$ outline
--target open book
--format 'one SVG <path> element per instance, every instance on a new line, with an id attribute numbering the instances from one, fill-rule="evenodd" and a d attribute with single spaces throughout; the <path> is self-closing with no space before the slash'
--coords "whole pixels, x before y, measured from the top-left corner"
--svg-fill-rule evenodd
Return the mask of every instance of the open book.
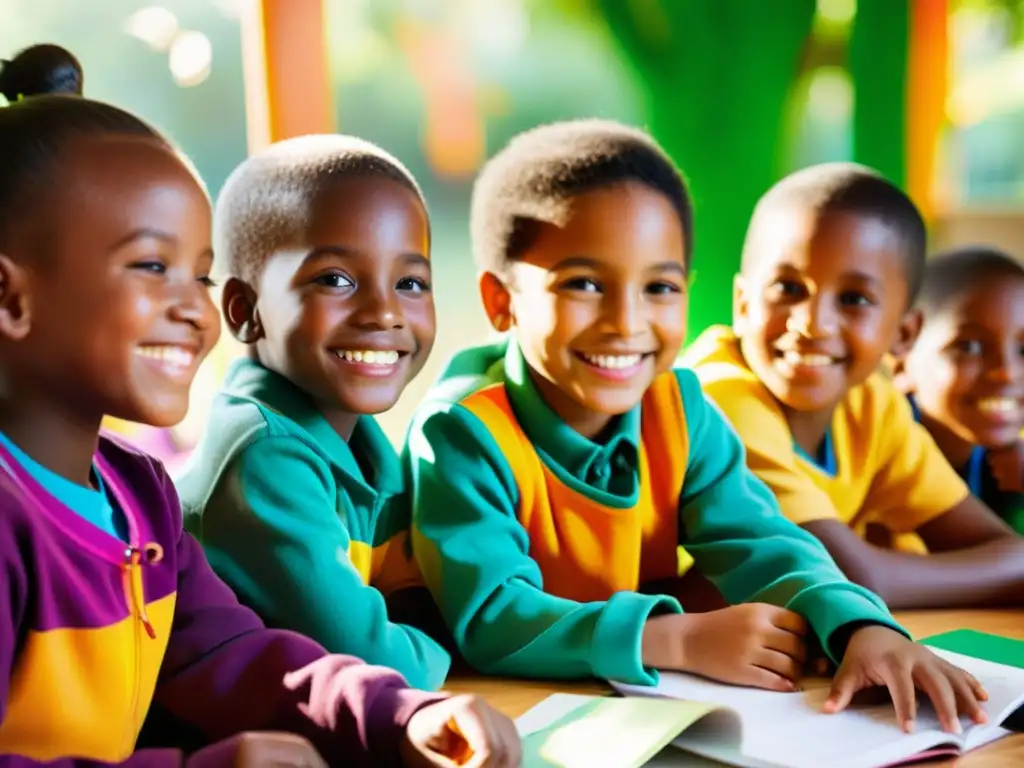
<path id="1" fill-rule="evenodd" d="M 854 707 L 834 716 L 820 713 L 829 691 L 828 680 L 805 680 L 801 692 L 787 694 L 730 686 L 679 673 L 663 673 L 658 687 L 613 686 L 628 697 L 620 699 L 557 694 L 546 699 L 516 721 L 525 746 L 523 768 L 603 766 L 610 768 L 639 768 L 643 766 L 701 766 L 722 764 L 751 768 L 880 768 L 934 756 L 963 754 L 1008 734 L 1001 726 L 1024 706 L 1024 670 L 935 649 L 936 653 L 973 674 L 985 686 L 990 698 L 985 707 L 990 723 L 980 727 L 963 717 L 963 735 L 944 734 L 927 699 L 920 694 L 915 734 L 906 734 L 898 727 L 892 704 Z M 664 748 L 670 744 L 684 752 Z"/>

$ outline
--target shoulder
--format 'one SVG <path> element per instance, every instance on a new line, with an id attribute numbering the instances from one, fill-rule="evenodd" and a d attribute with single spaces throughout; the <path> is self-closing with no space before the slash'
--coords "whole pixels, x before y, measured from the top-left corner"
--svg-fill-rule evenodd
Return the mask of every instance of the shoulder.
<path id="1" fill-rule="evenodd" d="M 467 348 L 456 353 L 448 362 L 427 393 L 424 402 L 428 403 L 453 405 L 461 402 L 476 392 L 495 384 L 504 382 L 504 357 L 508 342 L 501 342 L 493 344 Z"/>
<path id="2" fill-rule="evenodd" d="M 782 418 L 781 411 L 771 394 L 746 363 L 740 350 L 738 339 L 730 328 L 723 326 L 715 326 L 704 332 L 688 349 L 681 359 L 681 364 L 692 371 L 703 390 L 731 420 L 744 420 L 755 416 L 762 417 L 770 415 L 774 418 Z"/>

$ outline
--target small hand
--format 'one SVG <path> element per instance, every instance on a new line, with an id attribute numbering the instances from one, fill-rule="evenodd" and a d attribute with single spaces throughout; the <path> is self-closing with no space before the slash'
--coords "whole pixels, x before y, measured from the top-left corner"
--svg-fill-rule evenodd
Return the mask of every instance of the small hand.
<path id="1" fill-rule="evenodd" d="M 967 715 L 979 724 L 988 721 L 980 702 L 987 701 L 988 696 L 983 687 L 973 676 L 941 659 L 925 647 L 914 643 L 890 628 L 881 626 L 868 626 L 853 632 L 824 708 L 825 713 L 836 713 L 847 707 L 857 691 L 878 686 L 886 686 L 893 701 L 898 722 L 906 733 L 913 732 L 916 716 L 916 688 L 928 695 L 936 711 L 943 730 L 954 734 L 961 731 L 958 713 Z"/>
<path id="2" fill-rule="evenodd" d="M 642 644 L 643 661 L 648 666 L 686 671 L 724 682 L 787 692 L 796 691 L 796 681 L 801 677 L 806 657 L 805 637 L 807 630 L 806 622 L 801 616 L 785 609 L 763 604 L 743 604 L 705 613 L 660 616 L 649 620 L 645 626 Z"/>
<path id="3" fill-rule="evenodd" d="M 519 768 L 522 758 L 520 738 L 512 721 L 475 696 L 458 696 L 426 706 L 415 713 L 407 725 L 406 738 L 401 747 L 402 763 L 413 768 L 452 768 L 457 765 L 472 768 Z"/>
<path id="4" fill-rule="evenodd" d="M 1018 440 L 1015 444 L 1001 449 L 990 449 L 986 451 L 986 458 L 990 469 L 999 489 L 1005 492 L 1024 492 L 1024 440 Z"/>

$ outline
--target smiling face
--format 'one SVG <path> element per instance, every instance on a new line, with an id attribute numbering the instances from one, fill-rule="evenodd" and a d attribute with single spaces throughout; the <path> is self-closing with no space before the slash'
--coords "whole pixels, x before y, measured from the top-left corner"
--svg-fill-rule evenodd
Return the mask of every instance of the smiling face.
<path id="1" fill-rule="evenodd" d="M 920 335 L 904 362 L 905 373 L 922 414 L 943 425 L 964 443 L 992 448 L 1004 447 L 1017 441 L 1024 429 L 1024 277 L 1001 275 L 985 279 L 954 297 L 924 324 Z"/>
<path id="2" fill-rule="evenodd" d="M 500 328 L 502 316 L 508 316 L 536 384 L 550 407 L 568 424 L 587 436 L 594 436 L 614 416 L 628 411 L 638 404 L 656 376 L 668 370 L 679 352 L 686 330 L 686 272 L 683 228 L 675 208 L 664 195 L 641 183 L 632 182 L 599 188 L 573 198 L 569 215 L 563 226 L 541 225 L 530 247 L 511 263 L 503 280 L 487 274 L 482 282 L 483 300 L 493 323 Z"/>
<path id="3" fill-rule="evenodd" d="M 863 382 L 874 372 L 897 337 L 900 321 L 907 308 L 908 287 L 903 244 L 896 232 L 878 219 L 844 212 L 808 213 L 782 208 L 760 222 L 748 247 L 754 248 L 749 267 L 737 281 L 734 321 L 746 362 L 784 408 L 792 412 L 830 414 L 851 388 Z"/>
<path id="4" fill-rule="evenodd" d="M 304 248 L 273 254 L 265 264 L 256 287 L 255 311 L 261 336 L 255 343 L 259 360 L 309 393 L 329 419 L 346 414 L 375 414 L 391 409 L 410 380 L 422 369 L 434 342 L 435 324 L 429 257 L 430 238 L 427 214 L 417 194 L 390 178 L 353 176 L 328 187 L 313 203 Z M 232 280 L 232 289 L 224 291 L 225 312 L 235 329 L 233 300 L 240 295 L 240 283 Z"/>
<path id="5" fill-rule="evenodd" d="M 76 140 L 63 152 L 61 186 L 43 204 L 51 217 L 44 232 L 29 245 L 38 252 L 27 254 L 29 243 L 14 246 L 13 261 L 24 265 L 23 280 L 31 309 L 25 337 L 6 341 L 4 354 L 16 376 L 75 412 L 75 418 L 98 419 L 104 415 L 163 427 L 178 423 L 187 412 L 189 388 L 198 366 L 219 339 L 219 317 L 209 294 L 211 212 L 208 200 L 196 180 L 171 150 L 153 140 L 115 136 Z"/>

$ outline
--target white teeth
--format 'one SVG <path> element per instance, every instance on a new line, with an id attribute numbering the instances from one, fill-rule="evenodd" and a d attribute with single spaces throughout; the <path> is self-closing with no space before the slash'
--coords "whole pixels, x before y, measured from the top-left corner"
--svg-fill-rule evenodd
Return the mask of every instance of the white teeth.
<path id="1" fill-rule="evenodd" d="M 397 364 L 399 357 L 399 353 L 394 350 L 340 350 L 335 352 L 338 357 L 349 362 L 353 362 L 384 366 Z"/>
<path id="2" fill-rule="evenodd" d="M 598 367 L 608 369 L 625 369 L 633 367 L 639 364 L 642 358 L 641 354 L 619 355 L 594 355 L 582 354 L 582 357 L 589 363 Z"/>
<path id="3" fill-rule="evenodd" d="M 1000 415 L 1013 415 L 1021 410 L 1021 402 L 1015 398 L 1001 397 L 984 398 L 978 401 L 978 407 L 982 412 Z"/>
<path id="4" fill-rule="evenodd" d="M 153 345 L 151 346 L 143 346 L 136 348 L 135 353 L 141 356 L 160 361 L 170 367 L 187 368 L 193 364 L 195 357 L 194 353 L 177 346 L 167 345 Z"/>
<path id="5" fill-rule="evenodd" d="M 803 354 L 793 351 L 788 351 L 784 353 L 784 360 L 791 365 L 797 366 L 814 367 L 824 367 L 833 364 L 833 358 L 827 355 L 819 354 Z"/>

